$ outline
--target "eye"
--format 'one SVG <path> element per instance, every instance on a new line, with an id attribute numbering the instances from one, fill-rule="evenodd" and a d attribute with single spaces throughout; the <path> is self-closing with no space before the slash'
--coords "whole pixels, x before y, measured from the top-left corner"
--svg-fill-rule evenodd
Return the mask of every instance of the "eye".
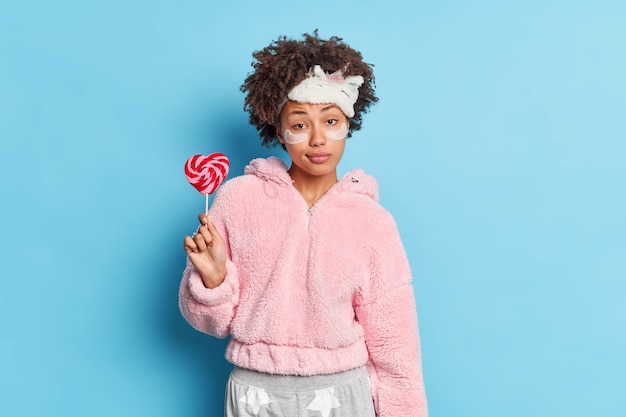
<path id="1" fill-rule="evenodd" d="M 305 128 L 307 126 L 303 123 L 297 123 L 291 126 L 295 130 L 301 130 Z"/>
<path id="2" fill-rule="evenodd" d="M 338 122 L 338 120 L 336 119 L 329 119 L 326 123 L 331 126 L 336 125 Z"/>

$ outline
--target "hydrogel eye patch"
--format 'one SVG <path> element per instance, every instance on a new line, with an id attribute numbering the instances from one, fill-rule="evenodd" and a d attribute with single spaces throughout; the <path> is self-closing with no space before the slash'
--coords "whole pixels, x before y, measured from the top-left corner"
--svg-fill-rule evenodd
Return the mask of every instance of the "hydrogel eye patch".
<path id="1" fill-rule="evenodd" d="M 308 133 L 304 132 L 305 133 L 294 134 L 289 130 L 284 130 L 283 133 L 283 137 L 285 141 L 286 142 L 290 144 L 296 144 L 301 143 L 307 140 L 308 140 Z"/>
<path id="2" fill-rule="evenodd" d="M 327 138 L 333 140 L 341 140 L 345 139 L 348 133 L 348 129 L 345 123 L 342 123 L 341 127 L 339 130 L 333 131 L 328 131 L 326 134 Z"/>
<path id="3" fill-rule="evenodd" d="M 309 136 L 307 132 L 294 134 L 289 130 L 287 129 L 283 131 L 283 137 L 286 143 L 291 144 L 298 144 L 303 142 L 309 139 Z M 326 137 L 331 140 L 341 140 L 345 139 L 348 133 L 348 129 L 346 124 L 342 122 L 341 128 L 337 130 L 331 130 L 326 132 Z"/>

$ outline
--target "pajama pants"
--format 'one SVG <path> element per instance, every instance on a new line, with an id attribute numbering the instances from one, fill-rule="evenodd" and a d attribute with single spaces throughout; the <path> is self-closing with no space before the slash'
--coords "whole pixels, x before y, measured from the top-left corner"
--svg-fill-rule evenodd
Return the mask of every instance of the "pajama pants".
<path id="1" fill-rule="evenodd" d="M 364 367 L 336 374 L 307 376 L 291 376 L 266 374 L 235 367 L 230 376 L 227 387 L 225 407 L 225 417 L 375 417 L 374 409 L 367 372 Z"/>

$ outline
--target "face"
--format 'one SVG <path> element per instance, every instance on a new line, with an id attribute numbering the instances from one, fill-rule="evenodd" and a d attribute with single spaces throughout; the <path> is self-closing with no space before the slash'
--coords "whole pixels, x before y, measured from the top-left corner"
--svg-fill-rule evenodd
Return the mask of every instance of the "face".
<path id="1" fill-rule="evenodd" d="M 280 143 L 284 145 L 293 163 L 290 172 L 293 177 L 312 179 L 336 179 L 336 169 L 343 155 L 349 122 L 343 112 L 335 104 L 311 104 L 288 101 L 283 108 L 280 115 L 280 123 L 277 135 Z"/>

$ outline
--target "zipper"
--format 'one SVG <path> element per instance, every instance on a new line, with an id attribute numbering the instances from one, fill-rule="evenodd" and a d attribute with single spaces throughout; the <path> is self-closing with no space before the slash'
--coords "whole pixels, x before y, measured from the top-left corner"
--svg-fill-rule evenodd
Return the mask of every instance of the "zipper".
<path id="1" fill-rule="evenodd" d="M 313 213 L 312 212 L 312 206 L 311 208 L 307 208 L 307 212 L 306 223 L 307 229 L 308 229 L 310 225 L 310 221 Z"/>

